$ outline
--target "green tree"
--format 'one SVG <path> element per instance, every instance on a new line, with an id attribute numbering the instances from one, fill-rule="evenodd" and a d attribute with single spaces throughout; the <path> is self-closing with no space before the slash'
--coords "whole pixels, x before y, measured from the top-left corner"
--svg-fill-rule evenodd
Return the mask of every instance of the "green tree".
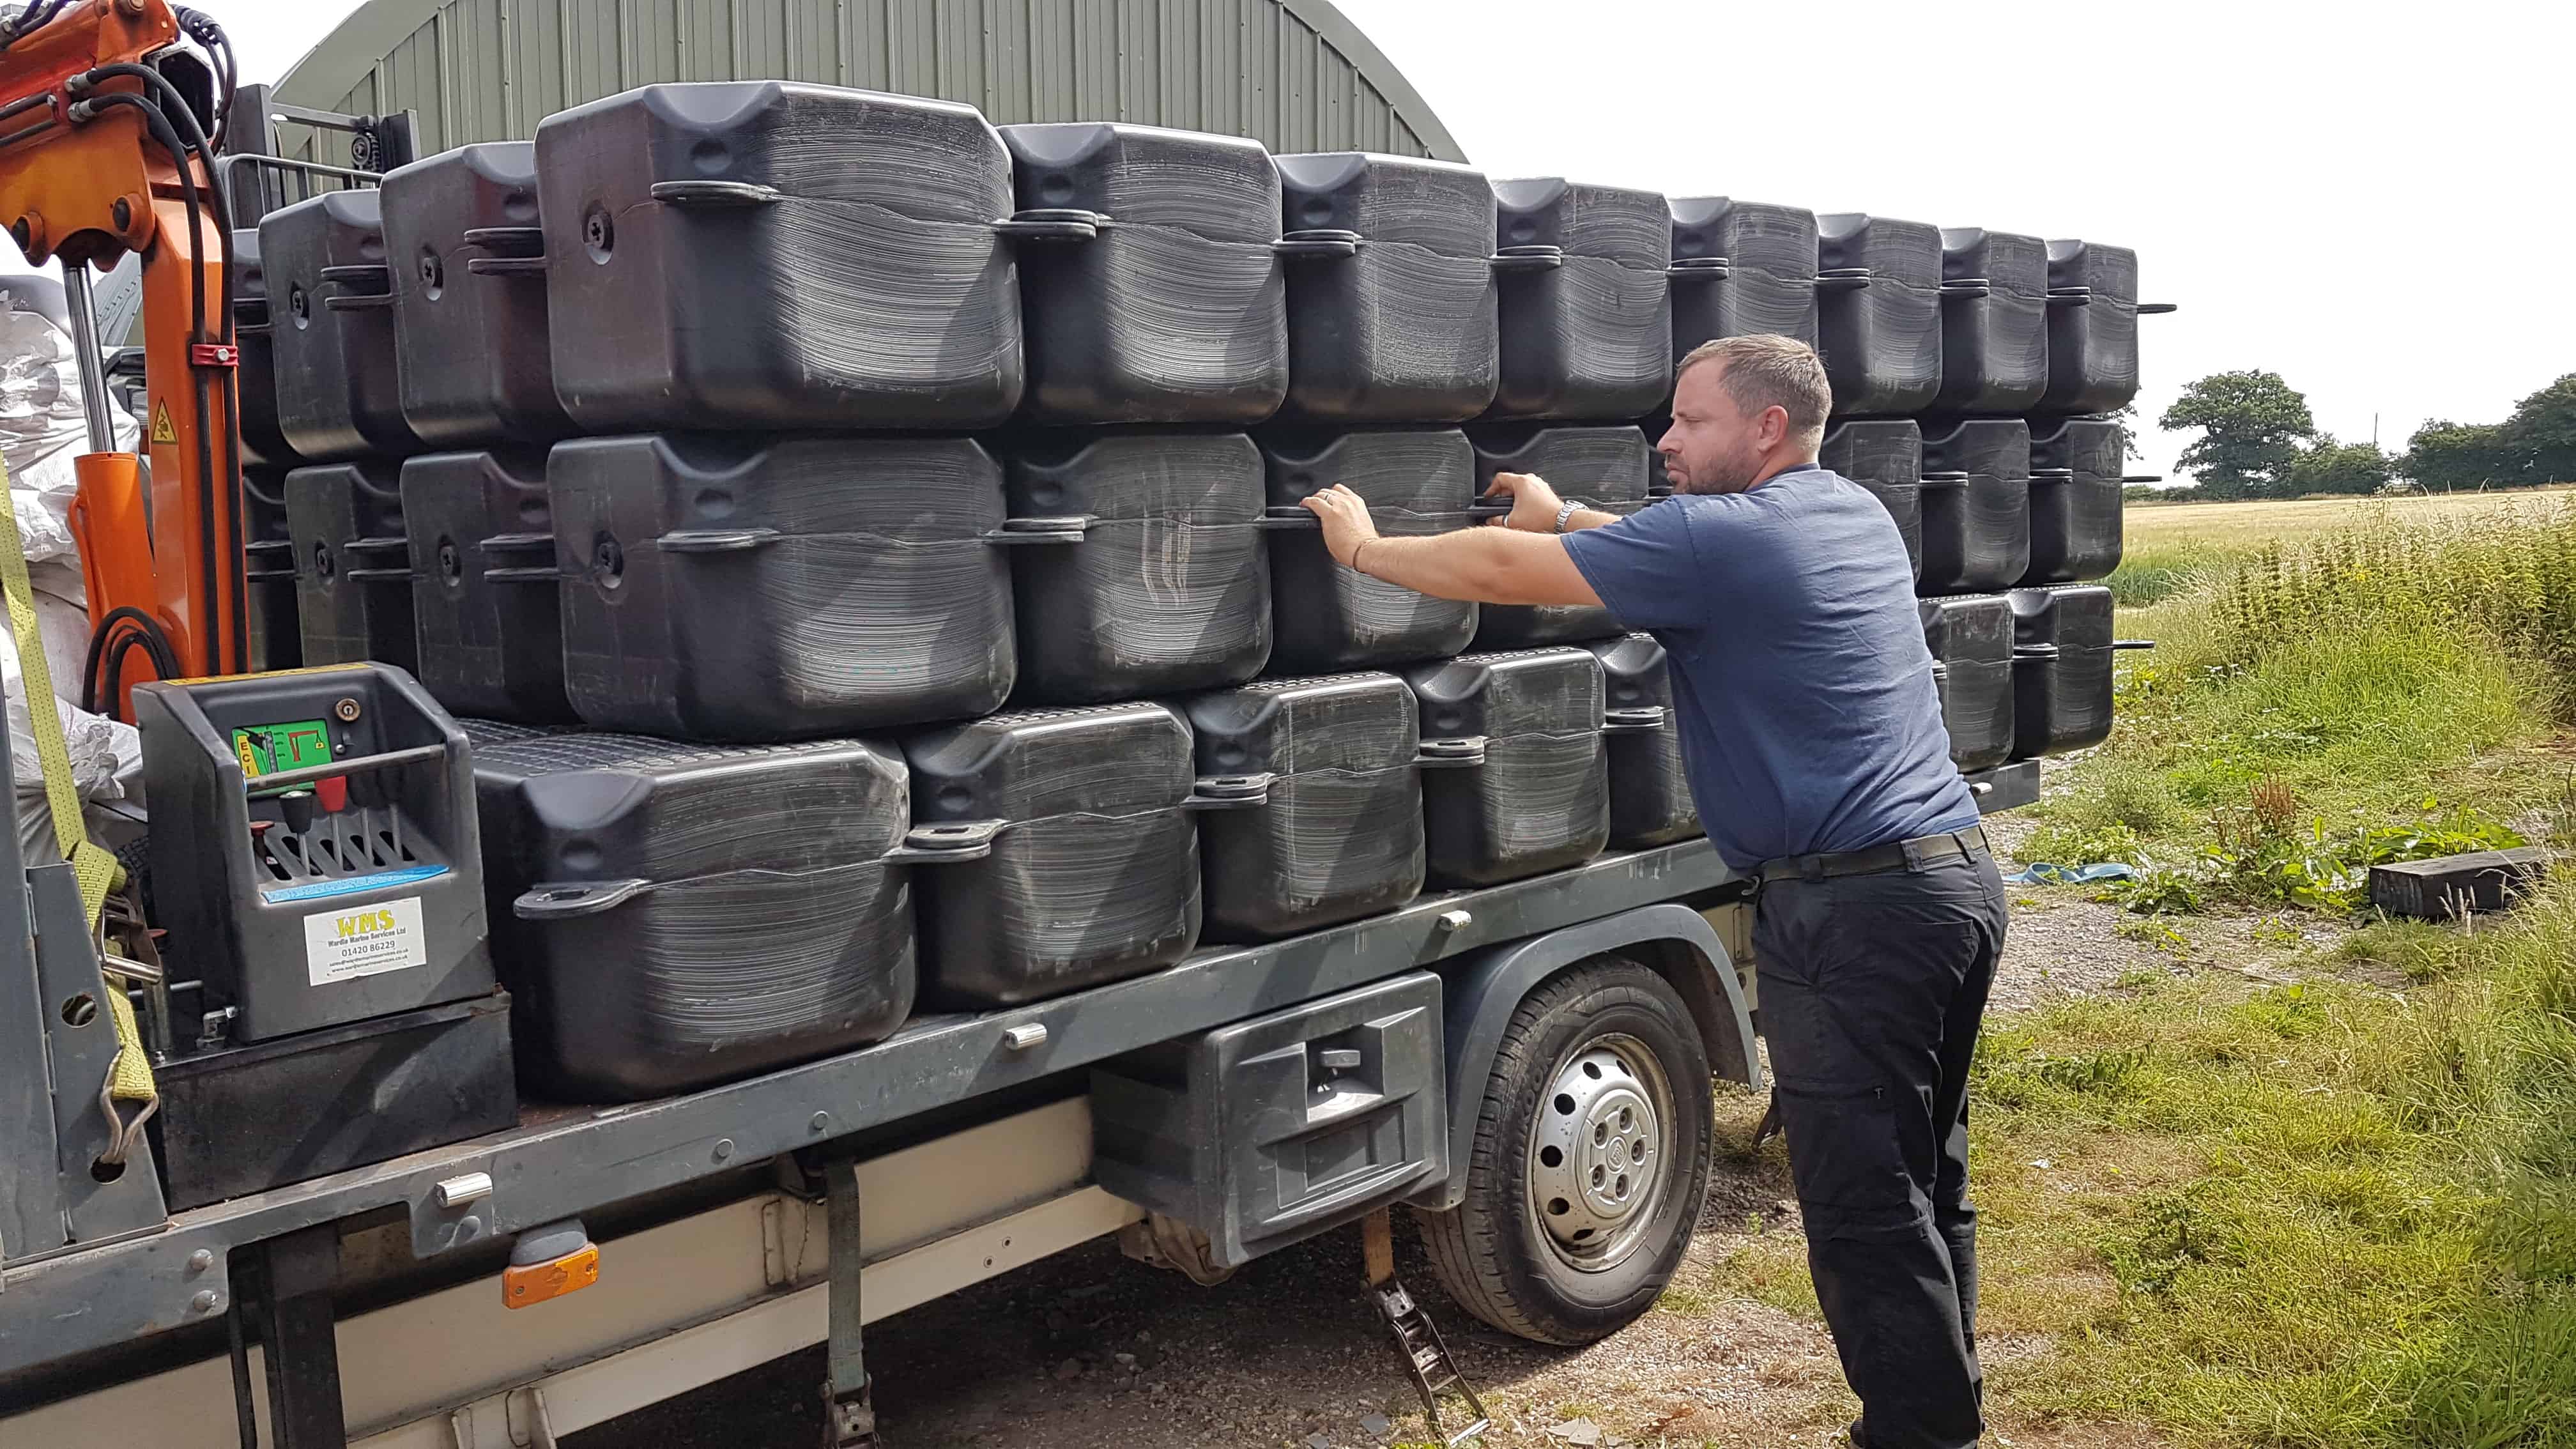
<path id="1" fill-rule="evenodd" d="M 2407 450 L 2397 461 L 2397 471 L 2427 488 L 2439 490 L 2474 489 L 2519 481 L 2520 469 L 2500 425 L 2455 423 L 2445 420 L 2430 420 L 2420 426 L 2410 438 Z"/>
<path id="2" fill-rule="evenodd" d="M 2374 443 L 2342 443 L 2322 434 L 2314 444 L 2298 455 L 2286 471 L 2283 491 L 2294 496 L 2314 494 L 2366 494 L 2378 491 L 2392 477 L 2394 461 Z"/>
<path id="3" fill-rule="evenodd" d="M 2203 436 L 2187 447 L 2177 460 L 2178 468 L 2196 475 L 2201 493 L 2216 500 L 2278 496 L 2288 488 L 2288 476 L 2306 445 L 2318 436 L 2306 398 L 2273 372 L 2250 370 L 2209 375 L 2189 385 L 2158 422 L 2163 429 L 2203 429 Z"/>
<path id="4" fill-rule="evenodd" d="M 2570 373 L 2522 400 L 2500 429 L 2502 442 L 2515 467 L 2519 481 L 2533 483 L 2576 481 L 2576 373 Z"/>

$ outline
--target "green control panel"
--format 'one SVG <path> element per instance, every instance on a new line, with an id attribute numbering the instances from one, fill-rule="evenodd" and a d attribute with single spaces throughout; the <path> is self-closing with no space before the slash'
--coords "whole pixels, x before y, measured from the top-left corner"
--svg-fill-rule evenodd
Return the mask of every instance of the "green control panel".
<path id="1" fill-rule="evenodd" d="M 327 722 L 316 719 L 238 727 L 231 731 L 232 746 L 247 780 L 276 773 L 329 763 L 334 757 Z"/>

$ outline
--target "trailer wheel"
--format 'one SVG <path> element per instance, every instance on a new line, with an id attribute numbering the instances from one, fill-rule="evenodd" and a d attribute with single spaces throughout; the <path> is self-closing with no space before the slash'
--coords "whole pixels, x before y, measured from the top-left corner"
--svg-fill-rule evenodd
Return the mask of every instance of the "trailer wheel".
<path id="1" fill-rule="evenodd" d="M 1673 1275 L 1690 1241 L 1706 1190 L 1711 1158 L 1711 1088 L 1705 1051 L 1686 1004 L 1658 972 L 1623 958 L 1604 956 L 1550 978 L 1522 1001 L 1506 1030 L 1481 1101 L 1462 1204 L 1451 1212 L 1417 1212 L 1431 1265 L 1444 1287 L 1469 1312 L 1501 1330 L 1539 1342 L 1577 1346 L 1605 1337 L 1645 1313 Z"/>

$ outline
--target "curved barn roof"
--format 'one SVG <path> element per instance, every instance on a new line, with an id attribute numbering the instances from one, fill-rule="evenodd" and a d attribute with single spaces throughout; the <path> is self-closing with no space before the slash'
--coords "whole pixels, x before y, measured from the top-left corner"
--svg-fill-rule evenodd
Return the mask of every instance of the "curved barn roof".
<path id="1" fill-rule="evenodd" d="M 1465 160 L 1455 140 L 1389 60 L 1328 0 L 368 0 L 289 71 L 274 93 L 287 103 L 366 116 L 410 108 L 419 114 L 421 154 L 469 142 L 529 137 L 548 113 L 650 82 L 784 77 L 975 103 L 995 123 L 1113 119 L 1254 137 L 1278 153 L 1354 149 Z"/>

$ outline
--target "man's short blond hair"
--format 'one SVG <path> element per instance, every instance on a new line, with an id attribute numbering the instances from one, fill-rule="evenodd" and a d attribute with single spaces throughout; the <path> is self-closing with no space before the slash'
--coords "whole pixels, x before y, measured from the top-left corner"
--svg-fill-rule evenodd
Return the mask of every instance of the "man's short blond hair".
<path id="1" fill-rule="evenodd" d="M 1790 435 L 1820 441 L 1831 407 L 1831 391 L 1821 359 L 1811 346 L 1785 335 L 1762 334 L 1717 339 L 1700 345 L 1684 357 L 1676 371 L 1676 380 L 1694 366 L 1711 361 L 1721 365 L 1720 385 L 1749 418 L 1776 404 L 1785 411 Z"/>

